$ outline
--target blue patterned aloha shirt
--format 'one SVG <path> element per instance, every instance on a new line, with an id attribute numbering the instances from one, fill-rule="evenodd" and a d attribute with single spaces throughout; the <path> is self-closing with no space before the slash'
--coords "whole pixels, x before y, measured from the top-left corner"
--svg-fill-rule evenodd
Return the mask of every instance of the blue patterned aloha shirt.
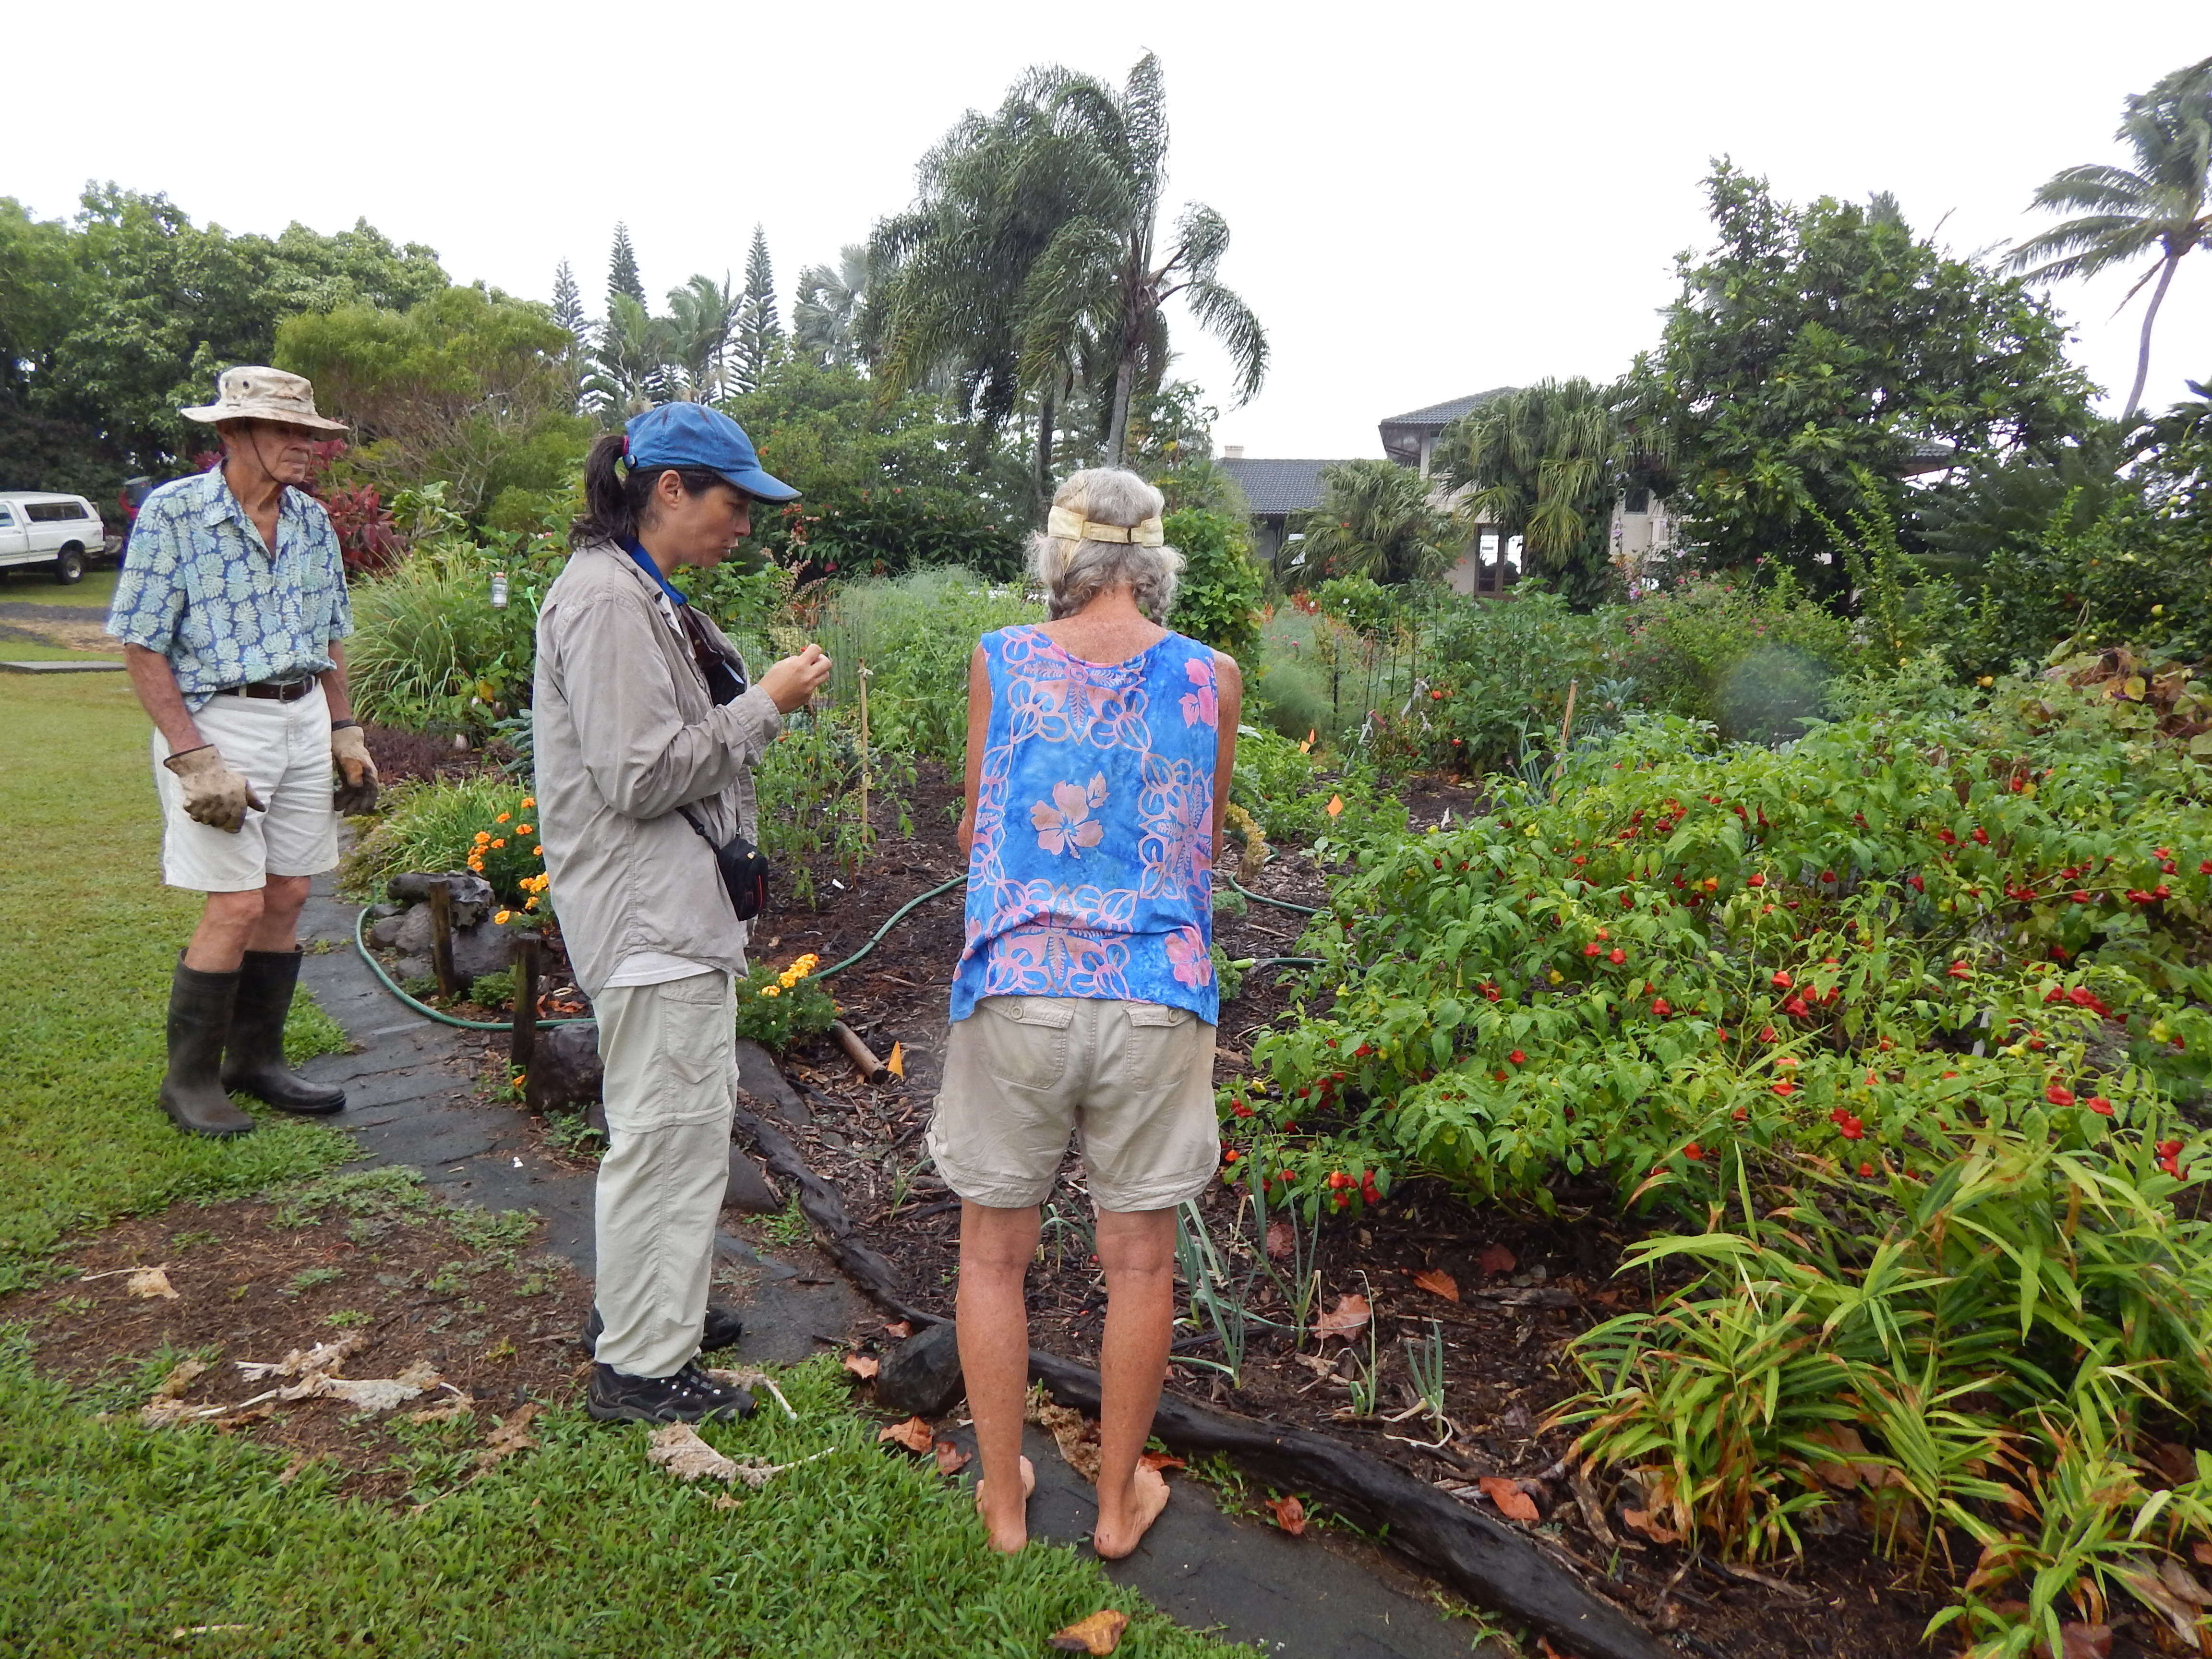
<path id="1" fill-rule="evenodd" d="M 222 688 L 324 671 L 332 666 L 328 644 L 353 632 L 341 552 L 327 514 L 319 503 L 296 489 L 286 488 L 280 496 L 276 554 L 268 551 L 219 468 L 166 485 L 147 496 L 133 526 L 106 629 L 112 636 L 167 657 L 188 708 L 196 712 Z"/>

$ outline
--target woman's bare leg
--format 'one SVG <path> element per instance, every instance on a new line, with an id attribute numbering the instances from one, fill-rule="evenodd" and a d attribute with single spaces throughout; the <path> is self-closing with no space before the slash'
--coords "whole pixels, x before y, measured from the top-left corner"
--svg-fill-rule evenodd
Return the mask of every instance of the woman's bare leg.
<path id="1" fill-rule="evenodd" d="M 1097 1213 L 1097 1249 L 1107 1281 L 1108 1306 L 1100 1352 L 1103 1383 L 1098 1517 L 1093 1541 L 1100 1556 L 1116 1559 L 1130 1553 L 1167 1503 L 1166 1482 L 1156 1471 L 1138 1468 L 1138 1460 L 1149 1437 L 1170 1346 L 1174 1315 L 1175 1210 Z"/>
<path id="2" fill-rule="evenodd" d="M 1021 1453 L 1028 1352 L 1024 1279 L 1039 1238 L 1039 1211 L 1035 1206 L 1021 1210 L 997 1209 L 963 1201 L 956 1316 L 958 1349 L 981 1463 L 977 1503 L 994 1550 L 1017 1552 L 1026 1544 L 1025 1485 Z"/>

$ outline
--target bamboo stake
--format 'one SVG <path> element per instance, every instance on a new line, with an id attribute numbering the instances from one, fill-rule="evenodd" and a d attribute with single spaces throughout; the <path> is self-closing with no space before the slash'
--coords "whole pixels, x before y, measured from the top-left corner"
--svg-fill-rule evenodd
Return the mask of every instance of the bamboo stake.
<path id="1" fill-rule="evenodd" d="M 860 854 L 864 859 L 870 843 L 870 798 L 871 772 L 867 684 L 871 675 L 864 659 L 859 661 L 857 674 L 859 687 L 860 782 L 860 789 L 861 834 Z"/>
<path id="2" fill-rule="evenodd" d="M 1571 678 L 1569 692 L 1567 696 L 1559 747 L 1560 760 L 1564 762 L 1571 730 L 1578 681 Z"/>

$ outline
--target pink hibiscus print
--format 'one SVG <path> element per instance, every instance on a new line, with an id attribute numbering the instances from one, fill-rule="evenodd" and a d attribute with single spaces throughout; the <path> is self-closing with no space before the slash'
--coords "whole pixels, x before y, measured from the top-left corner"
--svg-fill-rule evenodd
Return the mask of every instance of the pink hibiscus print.
<path id="1" fill-rule="evenodd" d="M 1165 941 L 1166 952 L 1173 969 L 1174 976 L 1182 983 L 1194 988 L 1204 986 L 1212 981 L 1212 971 L 1208 948 L 1197 929 L 1187 927 L 1169 933 Z"/>
<path id="2" fill-rule="evenodd" d="M 1180 703 L 1187 726 L 1203 724 L 1210 728 L 1218 726 L 1218 708 L 1215 679 L 1212 662 L 1193 658 L 1186 662 L 1186 673 L 1198 688 L 1194 692 L 1182 696 Z"/>
<path id="3" fill-rule="evenodd" d="M 1033 805 L 1030 815 L 1041 849 L 1052 854 L 1073 853 L 1079 856 L 1081 849 L 1097 846 L 1103 836 L 1103 824 L 1091 817 L 1091 812 L 1103 806 L 1109 794 L 1103 772 L 1094 775 L 1087 788 L 1073 783 L 1054 784 L 1051 802 L 1040 800 Z"/>

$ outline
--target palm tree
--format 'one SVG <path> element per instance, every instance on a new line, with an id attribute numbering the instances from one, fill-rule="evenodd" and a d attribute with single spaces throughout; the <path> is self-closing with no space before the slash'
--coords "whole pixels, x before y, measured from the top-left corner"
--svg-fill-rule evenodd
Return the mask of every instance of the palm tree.
<path id="1" fill-rule="evenodd" d="M 1468 410 L 1442 436 L 1438 447 L 1442 477 L 1462 494 L 1455 511 L 1462 526 L 1496 525 L 1502 538 L 1522 537 L 1528 573 L 1547 580 L 1580 609 L 1601 602 L 1610 583 L 1607 540 L 1613 502 L 1627 475 L 1627 460 L 1617 410 L 1621 391 L 1574 377 L 1508 392 Z"/>
<path id="2" fill-rule="evenodd" d="M 2194 248 L 2212 244 L 2212 57 L 2163 77 L 2148 93 L 2129 96 L 2116 137 L 2135 151 L 2134 169 L 2100 165 L 2075 167 L 2055 175 L 2037 191 L 2035 206 L 2082 215 L 2017 246 L 2008 263 L 2032 277 L 2087 276 L 2157 249 L 2157 260 L 2130 289 L 2123 306 L 2156 277 L 2142 327 L 2137 371 L 2121 421 L 2129 420 L 2140 406 L 2148 377 L 2153 327 L 2179 261 Z"/>
<path id="3" fill-rule="evenodd" d="M 1030 274 L 1023 299 L 1021 375 L 1029 384 L 1041 383 L 1069 362 L 1087 360 L 1111 372 L 1103 447 L 1115 465 L 1125 461 L 1132 398 L 1158 389 L 1168 364 L 1165 303 L 1180 295 L 1196 321 L 1227 349 L 1236 372 L 1235 398 L 1240 404 L 1256 394 L 1265 379 L 1269 349 L 1264 331 L 1246 303 L 1216 275 L 1231 236 L 1224 219 L 1203 204 L 1187 204 L 1164 249 L 1160 245 L 1158 219 L 1168 147 L 1164 94 L 1158 58 L 1147 52 L 1118 93 L 1091 77 L 1054 70 L 1037 78 L 1036 99 L 1055 137 L 1074 140 L 1080 151 L 1085 209 L 1060 227 Z"/>
<path id="4" fill-rule="evenodd" d="M 719 286 L 705 275 L 695 275 L 685 286 L 669 293 L 671 312 L 665 325 L 672 366 L 678 373 L 682 397 L 693 402 L 713 402 L 732 388 L 730 354 L 738 320 L 739 296 L 732 291 L 727 275 Z"/>
<path id="5" fill-rule="evenodd" d="M 668 322 L 651 317 L 639 302 L 625 293 L 611 294 L 608 316 L 600 330 L 593 354 L 593 367 L 584 385 L 585 397 L 607 418 L 617 420 L 665 400 L 669 392 L 668 365 L 674 354 Z"/>
<path id="6" fill-rule="evenodd" d="M 811 265 L 801 271 L 793 313 L 793 339 L 798 347 L 823 366 L 850 366 L 858 357 L 858 325 L 871 280 L 870 250 L 865 243 L 841 247 L 836 266 Z"/>
<path id="7" fill-rule="evenodd" d="M 1337 464 L 1322 471 L 1322 501 L 1304 518 L 1304 537 L 1289 562 L 1311 577 L 1363 575 L 1379 582 L 1401 582 L 1438 574 L 1450 561 L 1453 532 L 1449 519 L 1430 503 L 1428 482 L 1412 469 L 1385 459 L 1363 459 Z"/>

